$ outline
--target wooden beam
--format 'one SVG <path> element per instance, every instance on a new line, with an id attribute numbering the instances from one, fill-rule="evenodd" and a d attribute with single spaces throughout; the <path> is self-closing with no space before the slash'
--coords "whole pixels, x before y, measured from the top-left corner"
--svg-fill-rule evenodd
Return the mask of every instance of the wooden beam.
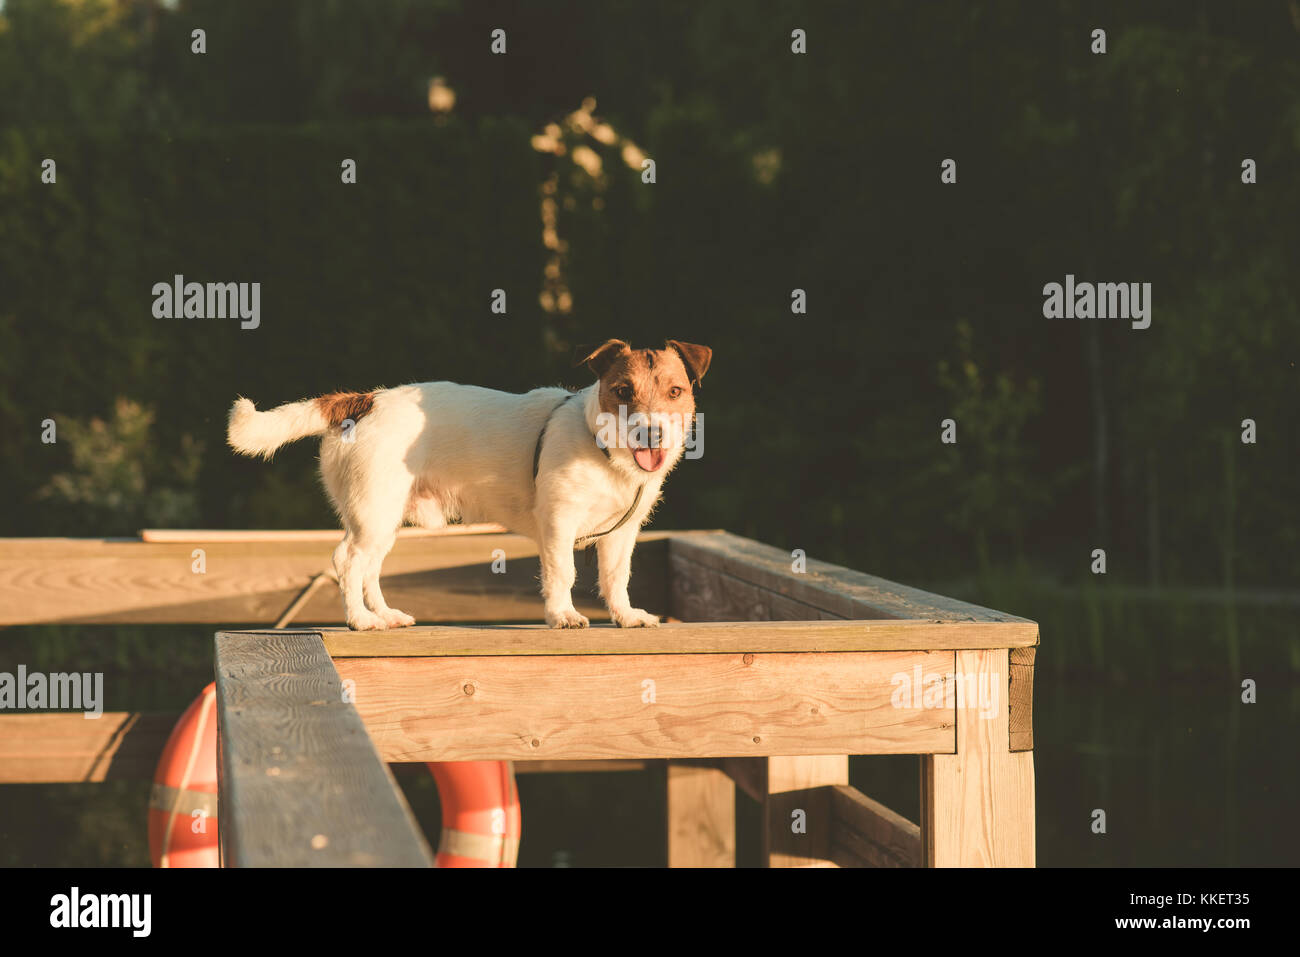
<path id="1" fill-rule="evenodd" d="M 921 805 L 923 852 L 927 866 L 1035 866 L 1035 789 L 1032 751 L 1010 752 L 1009 709 L 1002 700 L 982 702 L 967 697 L 965 704 L 959 703 L 956 711 L 957 753 L 926 755 L 921 757 Z M 956 651 L 956 677 L 976 676 L 976 682 L 1000 690 L 1007 688 L 1008 658 L 1007 650 Z"/>
<path id="2" fill-rule="evenodd" d="M 832 830 L 832 859 L 840 849 L 847 852 L 846 859 L 855 859 L 870 867 L 922 867 L 922 846 L 919 826 L 846 784 L 832 788 L 831 794 Z"/>
<path id="3" fill-rule="evenodd" d="M 180 714 L 147 714 L 132 712 L 106 712 L 96 719 L 88 719 L 79 713 L 16 714 L 0 716 L 0 784 L 23 783 L 72 783 L 120 780 L 151 780 L 166 740 Z"/>
<path id="4" fill-rule="evenodd" d="M 719 613 L 741 618 L 776 617 L 791 613 L 807 616 L 788 606 L 791 600 L 838 617 L 854 619 L 873 618 L 924 619 L 941 621 L 1016 622 L 1033 625 L 1029 620 L 945 597 L 808 557 L 805 572 L 793 571 L 791 552 L 724 532 L 674 536 L 670 550 L 674 615 L 688 620 L 682 605 L 698 609 L 700 603 L 693 598 L 692 588 L 708 588 L 711 595 L 726 592 L 743 583 L 760 588 L 767 596 L 755 600 L 753 590 L 737 589 L 733 602 L 748 606 L 748 613 L 737 613 L 745 609 L 725 608 Z M 737 582 L 719 586 L 720 575 L 729 576 Z M 711 577 L 697 566 L 714 571 Z"/>
<path id="5" fill-rule="evenodd" d="M 669 763 L 667 770 L 667 858 L 669 867 L 734 867 L 736 847 L 735 820 L 735 787 L 726 774 L 719 769 Z"/>
<path id="6" fill-rule="evenodd" d="M 649 767 L 649 762 L 641 760 L 592 760 L 590 761 L 527 761 L 517 763 L 514 768 L 516 774 L 539 773 L 588 773 L 642 771 Z"/>
<path id="7" fill-rule="evenodd" d="M 219 633 L 216 640 L 217 708 L 221 741 L 219 819 L 222 860 L 225 866 L 284 867 L 430 866 L 434 859 L 397 784 L 376 751 L 354 707 L 345 698 L 341 682 L 318 636 L 310 634 L 250 635 Z"/>
<path id="8" fill-rule="evenodd" d="M 142 529 L 139 533 L 140 541 L 147 542 L 189 543 L 193 544 L 214 543 L 283 542 L 328 542 L 336 544 L 342 540 L 343 531 L 336 529 L 279 530 L 246 529 L 242 530 L 199 529 Z M 397 539 L 418 538 L 441 538 L 468 535 L 493 534 L 506 534 L 509 530 L 494 522 L 462 525 L 451 525 L 438 529 L 428 529 L 409 527 L 398 529 Z"/>
<path id="9" fill-rule="evenodd" d="M 1037 627 L 1032 623 L 947 622 L 914 621 L 833 621 L 666 623 L 656 628 L 621 629 L 611 625 L 584 629 L 551 629 L 537 625 L 420 626 L 383 632 L 351 632 L 344 629 L 320 629 L 328 651 L 336 659 L 362 657 L 447 657 L 486 656 L 765 653 L 900 651 L 1022 646 L 1037 641 Z"/>
<path id="10" fill-rule="evenodd" d="M 777 754 L 928 753 L 949 751 L 954 743 L 952 710 L 894 707 L 890 699 L 899 673 L 933 682 L 952 671 L 952 652 L 881 652 L 877 653 L 505 656 L 501 657 L 339 658 L 334 662 L 340 676 L 354 682 L 356 705 L 384 761 L 541 760 L 749 757 Z"/>
<path id="11" fill-rule="evenodd" d="M 768 763 L 765 758 L 748 758 L 730 757 L 718 759 L 718 767 L 731 778 L 735 785 L 748 796 L 761 804 L 767 797 L 767 777 Z"/>
<path id="12" fill-rule="evenodd" d="M 835 785 L 848 785 L 848 759 L 847 754 L 813 755 L 768 757 L 767 792 L 763 807 L 765 843 L 764 856 L 769 867 L 833 867 L 832 850 L 833 817 L 831 793 Z"/>
<path id="13" fill-rule="evenodd" d="M 146 542 L 130 539 L 34 539 L 0 539 L 0 626 L 39 623 L 154 623 L 273 624 L 319 573 L 332 568 L 333 541 L 309 539 L 190 542 Z M 382 584 L 388 602 L 425 622 L 472 621 L 539 621 L 542 617 L 537 550 L 532 540 L 512 534 L 474 534 L 465 536 L 401 537 L 385 562 Z M 667 533 L 643 533 L 633 558 L 632 599 L 653 612 L 667 612 Z M 343 623 L 343 606 L 336 586 L 317 588 L 294 621 L 327 624 Z M 591 619 L 609 619 L 596 593 L 596 567 L 579 559 L 574 605 Z M 496 558 L 505 559 L 501 574 L 492 569 Z"/>
<path id="14" fill-rule="evenodd" d="M 1016 752 L 1033 750 L 1033 688 L 1036 648 L 1012 648 L 1009 653 L 1009 729 L 1010 751 Z"/>
<path id="15" fill-rule="evenodd" d="M 672 550 L 670 545 L 671 596 L 673 613 L 683 620 L 693 622 L 749 621 L 842 620 L 848 617 L 869 618 L 883 618 L 878 615 L 847 616 L 829 611 L 816 604 L 794 598 L 687 558 Z"/>

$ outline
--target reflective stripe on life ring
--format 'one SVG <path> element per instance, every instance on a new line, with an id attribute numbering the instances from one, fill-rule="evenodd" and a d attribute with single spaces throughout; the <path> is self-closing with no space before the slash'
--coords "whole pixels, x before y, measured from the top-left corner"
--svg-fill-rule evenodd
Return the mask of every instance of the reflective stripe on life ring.
<path id="1" fill-rule="evenodd" d="M 214 684 L 209 684 L 180 718 L 166 742 L 155 773 L 148 811 L 150 857 L 155 867 L 220 867 L 218 826 L 217 733 Z M 427 763 L 438 788 L 442 812 L 442 827 L 436 861 L 438 867 L 516 867 L 521 834 L 521 810 L 511 761 L 472 761 Z"/>
<path id="2" fill-rule="evenodd" d="M 219 867 L 217 815 L 217 723 L 215 711 L 215 684 L 209 683 L 183 714 L 167 740 L 155 772 L 148 813 L 148 830 L 151 861 L 155 867 Z"/>
<path id="3" fill-rule="evenodd" d="M 442 807 L 442 827 L 436 862 L 438 867 L 516 867 L 521 833 L 521 812 L 512 763 L 507 761 L 432 762 L 427 765 L 436 782 Z"/>

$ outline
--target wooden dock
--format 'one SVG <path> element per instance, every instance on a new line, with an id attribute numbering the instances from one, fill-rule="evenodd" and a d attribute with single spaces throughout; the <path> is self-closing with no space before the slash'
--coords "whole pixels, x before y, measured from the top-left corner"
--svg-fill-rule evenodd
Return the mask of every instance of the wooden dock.
<path id="1" fill-rule="evenodd" d="M 722 532 L 646 533 L 637 549 L 633 602 L 676 620 L 655 629 L 550 630 L 527 622 L 540 616 L 534 545 L 519 537 L 485 529 L 478 534 L 404 538 L 383 587 L 394 605 L 435 624 L 388 632 L 356 633 L 332 626 L 342 615 L 336 589 L 318 587 L 332 540 L 65 543 L 66 566 L 56 545 L 0 543 L 0 622 L 180 620 L 275 623 L 289 611 L 323 626 L 219 631 L 214 650 L 221 749 L 220 824 L 223 862 L 237 866 L 419 866 L 433 857 L 387 767 L 388 763 L 509 759 L 518 772 L 665 767 L 668 814 L 665 836 L 670 867 L 734 865 L 736 787 L 762 805 L 764 860 L 771 866 L 1033 866 L 1034 858 L 1032 687 L 1037 624 L 814 560 L 797 572 L 785 551 Z M 169 726 L 144 716 L 108 715 L 96 723 L 75 715 L 0 715 L 0 780 L 106 780 L 148 766 Z M 848 785 L 848 756 L 869 754 L 920 754 L 921 821 L 912 823 Z M 189 573 L 194 547 L 205 549 L 206 574 Z M 578 607 L 595 620 L 601 612 L 591 596 Z M 504 553 L 508 572 L 494 576 L 488 566 Z"/>

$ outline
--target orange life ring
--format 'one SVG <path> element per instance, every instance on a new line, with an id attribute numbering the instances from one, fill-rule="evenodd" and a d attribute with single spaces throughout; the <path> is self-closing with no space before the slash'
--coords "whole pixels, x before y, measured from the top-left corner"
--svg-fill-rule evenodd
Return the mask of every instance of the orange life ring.
<path id="1" fill-rule="evenodd" d="M 215 684 L 209 683 L 183 714 L 167 740 L 155 772 L 148 813 L 148 832 L 151 859 L 154 867 L 219 867 L 217 812 L 217 717 L 215 711 Z"/>
<path id="2" fill-rule="evenodd" d="M 182 715 L 166 742 L 155 773 L 148 818 L 150 856 L 154 867 L 220 867 L 217 819 L 217 722 L 215 710 L 215 684 L 208 684 Z M 427 763 L 437 785 L 442 809 L 442 829 L 436 862 L 439 867 L 516 867 L 521 828 L 521 814 L 512 762 L 502 761 Z"/>
<path id="3" fill-rule="evenodd" d="M 427 763 L 437 785 L 442 807 L 442 830 L 438 844 L 437 867 L 516 867 L 521 830 L 521 811 L 512 763 L 505 760 Z"/>

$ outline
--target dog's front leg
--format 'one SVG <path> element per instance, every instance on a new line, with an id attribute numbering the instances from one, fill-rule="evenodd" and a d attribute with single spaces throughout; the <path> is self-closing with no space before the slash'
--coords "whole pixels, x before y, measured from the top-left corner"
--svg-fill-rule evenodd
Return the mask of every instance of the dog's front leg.
<path id="1" fill-rule="evenodd" d="M 599 561 L 599 586 L 613 620 L 621 627 L 651 627 L 659 625 L 661 619 L 643 610 L 632 607 L 628 590 L 630 575 L 631 558 L 635 545 L 638 528 L 631 524 L 596 541 Z"/>
<path id="2" fill-rule="evenodd" d="M 576 529 L 552 524 L 544 527 L 539 545 L 543 597 L 545 609 L 545 621 L 551 628 L 586 628 L 590 621 L 576 610 L 572 602 L 572 591 L 576 578 L 574 555 Z"/>

